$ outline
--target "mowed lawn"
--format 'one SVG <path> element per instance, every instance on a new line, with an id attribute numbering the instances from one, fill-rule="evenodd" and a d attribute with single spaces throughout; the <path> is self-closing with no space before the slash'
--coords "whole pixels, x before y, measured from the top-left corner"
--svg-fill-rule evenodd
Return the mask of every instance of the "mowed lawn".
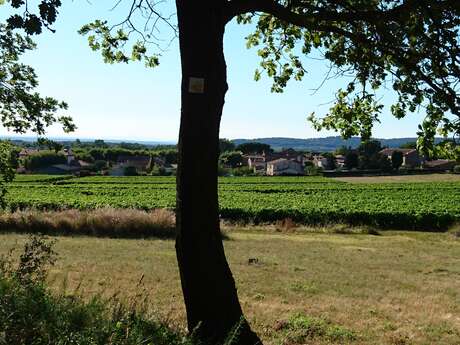
<path id="1" fill-rule="evenodd" d="M 225 241 L 226 252 L 236 280 L 243 308 L 251 323 L 267 344 L 286 343 L 282 328 L 283 322 L 301 314 L 348 329 L 356 335 L 353 339 L 334 341 L 319 334 L 300 339 L 296 343 L 315 344 L 453 344 L 460 345 L 460 239 L 448 233 L 384 232 L 379 235 L 309 233 L 301 230 L 291 233 L 252 229 L 228 231 L 230 239 Z M 58 237 L 56 247 L 59 258 L 49 277 L 50 285 L 58 291 L 89 297 L 98 294 L 124 300 L 127 304 L 148 297 L 147 307 L 177 327 L 185 327 L 185 318 L 173 240 L 137 240 L 78 237 Z M 20 247 L 27 236 L 3 233 L 0 237 L 0 254 L 5 254 L 13 245 Z"/>

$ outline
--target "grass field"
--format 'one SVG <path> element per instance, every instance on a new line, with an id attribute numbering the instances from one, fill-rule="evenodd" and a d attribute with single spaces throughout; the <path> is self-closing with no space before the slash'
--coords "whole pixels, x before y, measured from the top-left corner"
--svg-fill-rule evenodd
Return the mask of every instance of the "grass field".
<path id="1" fill-rule="evenodd" d="M 236 280 L 243 307 L 251 323 L 268 344 L 386 344 L 403 345 L 408 344 L 427 345 L 431 344 L 458 345 L 460 337 L 460 239 L 450 233 L 384 232 L 380 235 L 313 233 L 304 228 L 290 233 L 279 232 L 271 228 L 229 229 L 229 240 L 225 241 L 226 252 Z M 49 281 L 53 288 L 88 297 L 97 294 L 129 300 L 149 295 L 149 309 L 160 314 L 178 327 L 185 327 L 184 311 L 173 240 L 136 240 L 78 237 L 59 237 L 55 248 L 60 255 L 57 264 L 50 272 Z M 308 332 L 296 337 L 288 336 L 282 326 L 294 321 L 302 325 L 313 322 L 318 327 L 328 327 L 344 337 L 332 338 L 320 332 Z M 3 233 L 0 237 L 0 254 L 5 254 L 13 245 L 20 246 L 27 236 Z M 248 264 L 250 258 L 258 259 L 257 264 Z"/>

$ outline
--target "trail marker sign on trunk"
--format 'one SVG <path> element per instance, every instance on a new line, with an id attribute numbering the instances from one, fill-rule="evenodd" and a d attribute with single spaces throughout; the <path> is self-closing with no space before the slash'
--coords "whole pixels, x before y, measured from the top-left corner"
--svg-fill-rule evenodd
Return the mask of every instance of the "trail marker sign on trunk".
<path id="1" fill-rule="evenodd" d="M 203 94 L 204 92 L 204 88 L 205 80 L 204 78 L 190 77 L 189 80 L 189 93 L 198 94 Z"/>

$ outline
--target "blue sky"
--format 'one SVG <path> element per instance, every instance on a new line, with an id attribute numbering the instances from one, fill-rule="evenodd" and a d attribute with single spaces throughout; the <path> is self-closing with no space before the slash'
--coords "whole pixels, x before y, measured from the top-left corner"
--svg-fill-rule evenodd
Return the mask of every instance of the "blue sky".
<path id="1" fill-rule="evenodd" d="M 65 135 L 57 125 L 49 128 L 48 135 L 61 137 L 176 141 L 179 127 L 180 95 L 180 63 L 177 39 L 162 56 L 159 67 L 147 70 L 141 63 L 125 65 L 108 65 L 103 63 L 100 55 L 90 50 L 85 37 L 78 35 L 77 31 L 82 25 L 95 19 L 121 16 L 119 11 L 109 12 L 115 0 L 100 0 L 91 4 L 87 0 L 64 1 L 58 21 L 55 25 L 56 33 L 46 32 L 37 38 L 38 49 L 25 57 L 25 61 L 35 68 L 40 80 L 39 91 L 44 95 L 49 95 L 69 103 L 68 114 L 72 116 L 78 127 L 76 132 Z M 291 82 L 283 94 L 270 93 L 270 80 L 266 77 L 257 83 L 252 79 L 259 60 L 255 49 L 247 50 L 244 38 L 251 30 L 251 26 L 241 26 L 232 21 L 227 27 L 225 41 L 225 51 L 228 68 L 229 91 L 226 98 L 221 129 L 221 137 L 231 138 L 286 137 L 306 138 L 328 136 L 336 133 L 324 131 L 318 133 L 306 121 L 307 115 L 314 111 L 318 115 L 325 114 L 334 98 L 335 91 L 346 84 L 346 80 L 339 79 L 328 82 L 316 93 L 311 90 L 319 86 L 327 69 L 325 62 L 308 59 L 306 67 L 309 72 L 302 82 Z M 384 138 L 415 136 L 417 126 L 423 114 L 412 115 L 403 120 L 394 119 L 386 106 L 381 123 L 375 126 L 374 136 Z M 390 92 L 382 91 L 383 102 L 388 105 L 394 96 Z M 13 134 L 0 127 L 0 136 Z"/>

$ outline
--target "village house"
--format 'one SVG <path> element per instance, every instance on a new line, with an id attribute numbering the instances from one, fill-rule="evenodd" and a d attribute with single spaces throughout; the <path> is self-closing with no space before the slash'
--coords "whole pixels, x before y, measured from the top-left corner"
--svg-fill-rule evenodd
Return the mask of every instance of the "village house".
<path id="1" fill-rule="evenodd" d="M 67 173 L 79 174 L 83 171 L 88 171 L 92 168 L 93 164 L 81 160 L 77 160 L 71 148 L 64 148 L 61 152 L 66 159 L 66 164 L 59 164 L 51 165 L 50 167 L 44 168 L 47 173 L 56 174 L 69 174 Z"/>
<path id="2" fill-rule="evenodd" d="M 56 164 L 46 167 L 40 169 L 39 172 L 45 174 L 52 174 L 50 175 L 56 174 L 60 175 L 69 174 L 77 174 L 81 173 L 82 170 L 87 170 L 87 171 L 91 168 L 92 164 L 83 161 L 75 160 L 68 164 Z"/>
<path id="3" fill-rule="evenodd" d="M 319 168 L 323 168 L 327 167 L 328 162 L 326 157 L 324 157 L 321 155 L 317 155 L 313 156 L 313 162 L 314 166 L 318 167 Z"/>
<path id="4" fill-rule="evenodd" d="M 174 174 L 178 171 L 177 170 L 178 165 L 176 164 L 165 164 L 164 167 L 166 173 L 169 174 Z"/>
<path id="5" fill-rule="evenodd" d="M 123 176 L 125 173 L 125 169 L 131 167 L 135 169 L 137 173 L 141 173 L 146 172 L 151 165 L 152 159 L 150 156 L 144 155 L 133 156 L 125 155 L 120 155 L 117 160 L 117 162 L 112 168 L 109 173 L 112 176 Z"/>
<path id="6" fill-rule="evenodd" d="M 299 173 L 303 174 L 303 168 L 307 159 L 305 155 L 296 151 L 292 149 L 288 149 L 280 152 L 273 152 L 269 153 L 263 152 L 262 154 L 246 155 L 243 157 L 247 160 L 247 164 L 249 168 L 253 169 L 255 173 L 265 175 L 270 175 L 268 168 L 268 164 L 274 161 L 280 161 L 280 162 L 274 164 L 282 166 L 287 163 L 280 164 L 281 161 L 286 161 L 293 162 L 290 166 L 293 170 L 293 175 L 298 175 Z M 273 165 L 269 168 L 273 170 L 274 166 Z"/>
<path id="7" fill-rule="evenodd" d="M 243 158 L 247 159 L 247 163 L 248 167 L 252 169 L 256 173 L 261 174 L 265 174 L 266 168 L 266 159 L 265 154 L 261 154 L 263 155 L 247 155 Z"/>
<path id="8" fill-rule="evenodd" d="M 75 161 L 75 156 L 71 148 L 66 148 L 63 150 L 63 154 L 66 158 L 68 166 L 69 165 L 74 161 Z"/>
<path id="9" fill-rule="evenodd" d="M 151 163 L 158 166 L 164 166 L 166 164 L 164 159 L 154 156 L 156 157 L 152 157 Z"/>
<path id="10" fill-rule="evenodd" d="M 274 154 L 275 155 L 279 158 L 284 158 L 286 159 L 295 161 L 299 163 L 303 166 L 304 166 L 306 161 L 307 161 L 307 157 L 305 154 L 298 152 L 295 150 L 291 148 L 290 148 Z"/>
<path id="11" fill-rule="evenodd" d="M 252 168 L 256 166 L 257 165 L 264 165 L 265 163 L 265 155 L 245 155 L 246 160 L 247 158 L 247 163 L 250 168 Z"/>
<path id="12" fill-rule="evenodd" d="M 155 167 L 160 168 L 158 169 L 163 169 L 164 173 L 168 175 L 172 175 L 176 173 L 177 169 L 177 164 L 171 164 L 166 162 L 166 160 L 159 157 L 153 156 L 147 168 L 148 169 L 152 169 Z"/>
<path id="13" fill-rule="evenodd" d="M 74 174 L 79 174 L 83 171 L 88 171 L 92 168 L 92 164 L 81 160 L 74 160 L 69 164 L 65 163 L 61 164 L 55 164 L 43 167 L 35 170 L 35 172 L 43 174 L 57 175 Z M 27 172 L 25 170 L 20 172 L 24 173 Z"/>
<path id="14" fill-rule="evenodd" d="M 283 158 L 282 158 L 267 162 L 267 167 L 266 174 L 269 176 L 292 175 L 303 175 L 304 173 L 303 165 L 299 161 L 287 159 Z"/>
<path id="15" fill-rule="evenodd" d="M 84 173 L 88 174 L 94 164 L 86 162 L 82 160 L 76 160 L 72 153 L 71 160 L 67 155 L 67 164 L 56 164 L 43 168 L 39 170 L 40 173 L 49 174 L 75 174 L 79 175 Z"/>
<path id="16" fill-rule="evenodd" d="M 25 158 L 31 155 L 35 154 L 39 152 L 37 149 L 33 148 L 24 148 L 18 153 L 19 158 Z"/>
<path id="17" fill-rule="evenodd" d="M 393 152 L 398 151 L 402 153 L 403 155 L 403 161 L 402 165 L 403 167 L 412 168 L 420 167 L 423 163 L 423 158 L 421 157 L 416 149 L 407 149 L 391 148 L 382 149 L 379 153 L 384 156 L 391 160 L 391 159 Z"/>
<path id="18" fill-rule="evenodd" d="M 344 167 L 345 163 L 345 157 L 346 156 L 338 154 L 340 155 L 335 155 L 335 162 L 337 167 L 342 168 Z"/>
<path id="19" fill-rule="evenodd" d="M 48 166 L 44 166 L 33 171 L 36 172 L 46 174 L 68 174 L 72 173 L 74 174 L 79 173 L 83 170 L 87 171 L 91 169 L 92 164 L 81 160 L 77 160 L 75 156 L 70 148 L 66 148 L 60 152 L 66 159 L 65 163 L 57 164 L 52 164 Z M 33 148 L 23 148 L 18 155 L 21 165 L 16 169 L 17 173 L 25 173 L 29 172 L 22 164 L 21 159 L 25 159 L 25 158 L 39 154 L 41 151 L 37 149 Z"/>

